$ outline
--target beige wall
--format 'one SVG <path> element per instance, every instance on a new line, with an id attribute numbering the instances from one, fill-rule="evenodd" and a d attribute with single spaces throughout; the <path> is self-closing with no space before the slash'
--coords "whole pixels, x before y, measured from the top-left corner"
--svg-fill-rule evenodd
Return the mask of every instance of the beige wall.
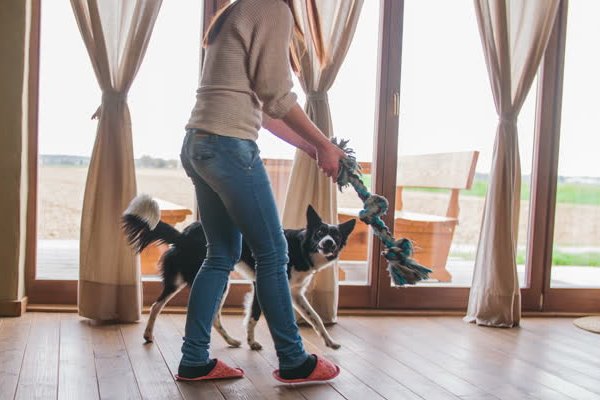
<path id="1" fill-rule="evenodd" d="M 2 221 L 0 232 L 0 305 L 20 300 L 25 294 L 24 272 L 25 264 L 26 212 L 27 206 L 27 143 L 28 115 L 27 111 L 29 26 L 31 15 L 31 0 L 1 0 L 0 5 L 0 183 L 0 214 Z"/>

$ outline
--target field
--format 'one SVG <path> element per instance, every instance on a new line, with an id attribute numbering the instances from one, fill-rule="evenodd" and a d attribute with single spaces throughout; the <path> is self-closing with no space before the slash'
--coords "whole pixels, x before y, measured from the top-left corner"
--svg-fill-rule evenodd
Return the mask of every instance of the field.
<path id="1" fill-rule="evenodd" d="M 600 265 L 599 247 L 600 243 L 600 187 L 591 185 L 560 183 L 558 189 L 558 202 L 556 216 L 555 245 L 557 249 L 555 253 L 555 265 Z M 87 169 L 80 167 L 65 167 L 53 166 L 40 168 L 39 174 L 38 215 L 38 238 L 43 239 L 77 239 L 79 235 L 81 210 Z M 195 203 L 192 184 L 182 169 L 162 169 L 138 168 L 137 173 L 138 191 L 193 209 Z M 485 182 L 477 181 L 472 190 L 461 193 L 460 209 L 460 223 L 456 231 L 453 243 L 455 248 L 453 255 L 471 258 L 478 239 L 484 203 Z M 406 209 L 422 212 L 444 214 L 448 194 L 435 191 L 416 190 L 406 192 L 404 202 Z M 518 241 L 520 248 L 524 248 L 527 241 L 528 191 L 524 191 L 521 205 Z M 338 203 L 340 207 L 358 207 L 360 203 L 354 192 L 348 191 L 338 195 Z M 524 261 L 524 251 L 520 250 L 519 256 Z"/>

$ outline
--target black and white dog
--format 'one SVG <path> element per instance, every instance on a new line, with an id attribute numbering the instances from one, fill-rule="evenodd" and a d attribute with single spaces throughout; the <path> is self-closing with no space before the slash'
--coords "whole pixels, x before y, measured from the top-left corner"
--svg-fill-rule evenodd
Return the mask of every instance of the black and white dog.
<path id="1" fill-rule="evenodd" d="M 170 299 L 187 285 L 191 285 L 206 256 L 206 241 L 202 225 L 195 221 L 181 232 L 160 220 L 160 212 L 158 204 L 148 195 L 141 195 L 133 199 L 123 216 L 123 228 L 132 247 L 139 253 L 152 242 L 161 242 L 171 244 L 169 250 L 164 253 L 159 262 L 163 281 L 163 291 L 152 306 L 144 334 L 145 341 L 153 341 L 153 329 L 156 318 Z M 335 349 L 341 347 L 330 336 L 320 318 L 305 297 L 305 292 L 315 273 L 331 265 L 338 257 L 355 225 L 356 220 L 351 220 L 339 225 L 325 224 L 310 204 L 306 211 L 307 225 L 305 229 L 285 229 L 284 233 L 288 244 L 289 261 L 287 271 L 294 308 L 315 330 L 323 339 L 327 347 Z M 263 347 L 255 340 L 254 329 L 261 315 L 261 308 L 256 295 L 255 270 L 255 261 L 247 244 L 243 240 L 241 258 L 235 266 L 236 271 L 248 279 L 253 281 L 252 290 L 247 297 L 245 322 L 247 331 L 247 341 L 251 349 L 259 350 Z M 231 337 L 223 327 L 220 318 L 222 303 L 212 324 L 230 346 L 239 347 L 242 342 Z M 229 284 L 223 296 L 223 303 L 229 289 Z"/>

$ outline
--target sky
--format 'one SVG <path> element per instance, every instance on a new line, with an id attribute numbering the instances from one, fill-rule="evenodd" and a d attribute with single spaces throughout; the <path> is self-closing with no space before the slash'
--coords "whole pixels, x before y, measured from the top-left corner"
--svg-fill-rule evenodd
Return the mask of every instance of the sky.
<path id="1" fill-rule="evenodd" d="M 468 0 L 406 0 L 405 4 L 398 154 L 416 154 L 470 150 L 480 150 L 477 172 L 489 172 L 497 121 L 472 2 Z M 144 155 L 166 158 L 178 158 L 186 122 L 194 103 L 199 74 L 201 2 L 197 0 L 163 1 L 145 58 L 128 97 L 132 117 L 135 158 Z M 91 155 L 97 122 L 89 119 L 99 104 L 101 95 L 68 1 L 42 3 L 39 147 L 41 154 Z M 600 55 L 594 39 L 600 37 L 600 26 L 597 22 L 600 1 L 579 0 L 569 3 L 559 174 L 566 176 L 600 176 L 596 154 L 599 146 L 600 113 L 598 109 L 600 86 Z M 375 118 L 379 1 L 365 0 L 352 45 L 329 94 L 335 136 L 349 139 L 361 161 L 372 161 Z M 520 114 L 518 125 L 521 161 L 524 175 L 531 172 L 536 89 L 534 84 Z M 260 132 L 259 144 L 263 158 L 293 158 L 294 149 L 266 132 Z M 301 87 L 295 84 L 300 104 L 304 103 Z"/>

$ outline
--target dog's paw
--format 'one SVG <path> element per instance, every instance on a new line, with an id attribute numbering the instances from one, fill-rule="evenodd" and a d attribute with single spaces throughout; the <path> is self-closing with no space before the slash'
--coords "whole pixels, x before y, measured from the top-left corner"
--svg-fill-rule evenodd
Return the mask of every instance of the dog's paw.
<path id="1" fill-rule="evenodd" d="M 331 341 L 326 341 L 326 346 L 331 348 L 335 350 L 339 349 L 341 346 L 341 345 L 335 342 Z"/>
<path id="2" fill-rule="evenodd" d="M 235 348 L 237 348 L 241 346 L 242 342 L 239 340 L 232 338 L 228 338 L 226 341 L 229 346 Z"/>
<path id="3" fill-rule="evenodd" d="M 248 343 L 251 349 L 255 351 L 257 351 L 262 350 L 262 346 L 259 342 L 253 341 L 255 342 L 250 342 Z"/>
<path id="4" fill-rule="evenodd" d="M 143 336 L 146 344 L 151 343 L 155 340 L 154 339 L 152 333 L 148 332 L 145 332 Z"/>

